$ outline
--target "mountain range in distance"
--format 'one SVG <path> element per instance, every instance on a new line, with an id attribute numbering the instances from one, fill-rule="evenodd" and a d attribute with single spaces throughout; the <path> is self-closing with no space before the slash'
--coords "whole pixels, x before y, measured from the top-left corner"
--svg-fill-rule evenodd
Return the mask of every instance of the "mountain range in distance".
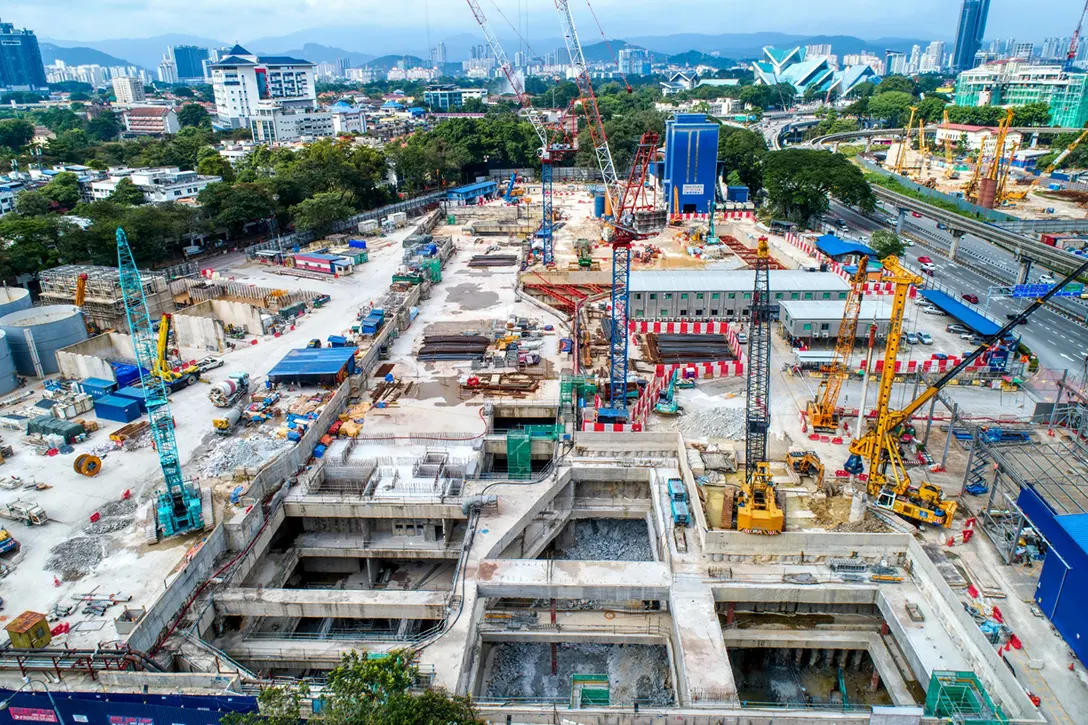
<path id="1" fill-rule="evenodd" d="M 855 54 L 866 50 L 881 55 L 887 49 L 909 53 L 913 45 L 926 46 L 929 40 L 887 37 L 868 40 L 846 35 L 801 35 L 771 32 L 712 34 L 689 33 L 659 36 L 635 36 L 612 40 L 610 51 L 604 42 L 586 46 L 587 60 L 610 60 L 613 52 L 625 47 L 645 48 L 660 56 L 678 56 L 692 51 L 731 59 L 754 59 L 762 56 L 762 46 L 786 47 L 830 44 L 836 55 Z M 315 62 L 333 62 L 344 57 L 355 68 L 385 56 L 425 56 L 426 39 L 420 30 L 359 27 L 306 29 L 281 36 L 258 38 L 240 43 L 256 54 L 295 56 Z M 171 45 L 196 45 L 209 48 L 231 46 L 234 42 L 181 34 L 167 34 L 150 38 L 95 41 L 75 41 L 43 39 L 41 43 L 43 59 L 47 64 L 59 59 L 71 64 L 132 65 L 154 70 Z M 432 40 L 446 44 L 448 58 L 453 61 L 470 57 L 471 48 L 485 42 L 482 36 L 468 33 Z M 539 56 L 566 47 L 560 36 L 530 40 L 529 50 Z M 511 56 L 525 46 L 518 38 L 501 39 Z"/>

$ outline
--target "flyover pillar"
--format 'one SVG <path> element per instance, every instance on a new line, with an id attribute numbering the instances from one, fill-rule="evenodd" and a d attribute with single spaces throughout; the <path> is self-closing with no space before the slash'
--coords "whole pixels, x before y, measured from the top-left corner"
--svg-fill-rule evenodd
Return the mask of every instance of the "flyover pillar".
<path id="1" fill-rule="evenodd" d="M 1027 284 L 1029 280 L 1031 268 L 1033 260 L 1022 256 L 1019 260 L 1020 264 L 1017 276 L 1017 284 Z"/>
<path id="2" fill-rule="evenodd" d="M 906 209 L 900 208 L 899 207 L 895 230 L 897 235 L 902 236 L 908 212 Z"/>
<path id="3" fill-rule="evenodd" d="M 967 233 L 963 231 L 955 229 L 950 229 L 951 243 L 950 241 L 949 256 L 950 260 L 955 261 L 957 257 L 958 249 L 961 239 Z"/>

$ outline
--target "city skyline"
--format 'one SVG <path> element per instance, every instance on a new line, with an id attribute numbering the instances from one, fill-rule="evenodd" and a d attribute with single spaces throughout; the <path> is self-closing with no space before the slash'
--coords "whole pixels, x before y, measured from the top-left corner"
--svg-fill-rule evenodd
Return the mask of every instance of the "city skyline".
<path id="1" fill-rule="evenodd" d="M 434 43 L 450 35 L 476 31 L 467 7 L 458 2 L 440 4 L 426 0 L 407 0 L 394 6 L 374 0 L 268 0 L 264 5 L 270 12 L 255 14 L 210 0 L 195 0 L 177 5 L 144 0 L 100 0 L 91 7 L 71 0 L 14 0 L 6 4 L 3 18 L 20 26 L 34 28 L 42 40 L 63 43 L 94 42 L 115 39 L 142 39 L 170 33 L 194 34 L 227 42 L 248 42 L 281 35 L 328 31 L 349 26 L 367 26 L 419 32 L 418 45 L 425 48 L 428 34 Z M 924 37 L 949 41 L 954 38 L 961 4 L 947 0 L 919 0 L 911 5 L 882 7 L 876 16 L 868 0 L 831 0 L 816 7 L 804 0 L 775 0 L 755 6 L 735 0 L 694 0 L 686 4 L 686 12 L 657 17 L 658 3 L 645 0 L 596 0 L 594 7 L 609 37 L 665 35 L 693 32 L 690 18 L 699 17 L 697 32 L 708 34 L 774 31 L 802 35 L 852 35 L 862 37 Z M 1025 17 L 1011 0 L 995 0 L 991 3 L 986 38 L 1012 36 L 1041 41 L 1046 36 L 1071 34 L 1080 5 L 1069 0 L 1036 0 L 1031 14 Z M 555 36 L 559 27 L 549 6 L 531 11 L 519 24 L 527 26 L 529 38 Z M 499 0 L 496 4 L 512 22 L 519 22 L 516 0 Z M 587 28 L 596 29 L 585 8 L 575 7 L 576 19 Z M 366 51 L 368 40 L 360 37 L 353 50 Z M 500 18 L 495 24 L 500 32 L 511 30 Z M 118 28 L 130 29 L 129 33 L 117 33 Z"/>

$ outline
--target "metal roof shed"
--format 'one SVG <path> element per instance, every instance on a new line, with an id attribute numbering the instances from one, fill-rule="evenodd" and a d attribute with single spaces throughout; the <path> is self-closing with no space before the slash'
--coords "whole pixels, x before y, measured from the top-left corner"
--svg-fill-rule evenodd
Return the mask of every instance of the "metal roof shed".
<path id="1" fill-rule="evenodd" d="M 876 252 L 866 244 L 844 240 L 834 235 L 827 234 L 817 238 L 816 245 L 821 252 L 833 259 L 850 255 L 866 255 L 872 258 L 876 258 Z"/>
<path id="2" fill-rule="evenodd" d="M 921 290 L 920 293 L 923 298 L 931 302 L 943 311 L 954 317 L 966 326 L 984 337 L 989 337 L 995 334 L 1001 329 L 1000 325 L 977 312 L 943 292 L 938 290 Z"/>
<path id="3" fill-rule="evenodd" d="M 339 383 L 356 371 L 354 356 L 356 351 L 355 347 L 337 347 L 331 348 L 297 349 L 289 352 L 268 374 L 268 380 L 277 383 L 291 383 L 315 385 Z"/>

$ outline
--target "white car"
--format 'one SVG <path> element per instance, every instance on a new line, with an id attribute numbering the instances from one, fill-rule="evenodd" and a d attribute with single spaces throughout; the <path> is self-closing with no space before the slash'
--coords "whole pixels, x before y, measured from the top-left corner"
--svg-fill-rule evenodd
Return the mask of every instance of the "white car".
<path id="1" fill-rule="evenodd" d="M 746 332 L 736 332 L 736 338 L 738 343 L 743 345 L 748 343 L 748 337 Z"/>
<path id="2" fill-rule="evenodd" d="M 936 315 L 945 315 L 944 311 L 940 310 L 939 308 L 933 307 L 923 307 L 921 311 L 925 314 Z"/>
<path id="3" fill-rule="evenodd" d="M 1042 284 L 1056 284 L 1056 278 L 1052 274 L 1046 273 L 1039 278 L 1039 282 Z"/>

